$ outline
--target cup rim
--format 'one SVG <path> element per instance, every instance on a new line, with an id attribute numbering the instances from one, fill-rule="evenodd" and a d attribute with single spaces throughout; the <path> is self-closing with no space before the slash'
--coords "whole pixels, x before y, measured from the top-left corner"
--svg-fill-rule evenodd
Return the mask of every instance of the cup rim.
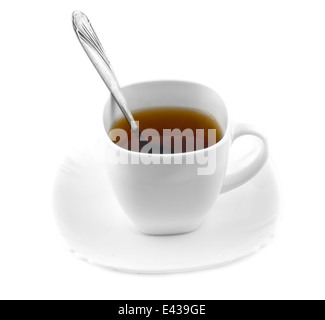
<path id="1" fill-rule="evenodd" d="M 231 120 L 229 116 L 229 112 L 223 100 L 217 92 L 213 89 L 205 85 L 196 82 L 179 80 L 153 80 L 151 81 L 143 81 L 129 84 L 120 88 L 122 89 L 142 85 L 150 84 L 154 83 L 158 85 L 167 83 L 172 84 L 180 84 L 180 83 L 193 85 L 202 87 L 211 90 L 218 96 L 224 107 L 227 114 L 227 126 L 222 138 L 222 139 L 215 144 L 207 148 L 199 150 L 182 153 L 168 154 L 148 154 L 130 150 L 125 149 L 121 147 L 116 144 L 110 139 L 108 134 L 105 129 L 105 126 L 103 125 L 104 132 L 109 144 L 117 151 L 123 152 L 129 155 L 137 155 L 143 157 L 147 156 L 151 158 L 164 158 L 168 157 L 171 158 L 191 156 L 201 154 L 205 152 L 209 152 L 222 146 L 227 140 L 230 134 L 231 126 L 230 124 Z M 104 108 L 104 112 L 109 101 L 114 98 L 111 96 L 105 104 Z"/>

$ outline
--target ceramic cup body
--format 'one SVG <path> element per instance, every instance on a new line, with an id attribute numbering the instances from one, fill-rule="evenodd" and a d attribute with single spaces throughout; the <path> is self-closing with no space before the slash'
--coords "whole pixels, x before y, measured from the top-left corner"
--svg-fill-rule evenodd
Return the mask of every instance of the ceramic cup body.
<path id="1" fill-rule="evenodd" d="M 177 81 L 156 81 L 130 85 L 122 89 L 131 111 L 135 111 L 163 107 L 174 107 L 199 110 L 214 116 L 220 125 L 223 132 L 222 140 L 210 148 L 190 153 L 169 155 L 143 154 L 122 149 L 112 142 L 108 135 L 115 121 L 123 116 L 114 100 L 110 98 L 106 104 L 104 112 L 104 126 L 106 138 L 105 161 L 108 176 L 116 196 L 122 208 L 137 229 L 142 233 L 154 235 L 167 235 L 187 233 L 193 231 L 198 228 L 221 192 L 226 192 L 244 183 L 253 177 L 265 164 L 267 157 L 267 148 L 265 139 L 256 131 L 250 127 L 241 125 L 233 126 L 225 105 L 217 93 L 211 89 L 200 84 Z M 242 135 L 256 135 L 261 143 L 261 152 L 254 162 L 239 172 L 226 177 L 226 173 L 229 153 L 233 140 Z"/>

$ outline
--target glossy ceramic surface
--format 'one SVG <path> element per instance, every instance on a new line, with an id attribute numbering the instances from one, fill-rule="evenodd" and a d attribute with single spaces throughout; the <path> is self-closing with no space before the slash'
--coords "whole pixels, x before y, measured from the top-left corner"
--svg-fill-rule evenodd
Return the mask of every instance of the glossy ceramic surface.
<path id="1" fill-rule="evenodd" d="M 200 270 L 228 264 L 258 251 L 270 242 L 274 235 L 276 223 L 279 211 L 279 193 L 277 179 L 270 160 L 266 165 L 255 177 L 245 184 L 230 192 L 220 196 L 213 206 L 200 228 L 191 233 L 177 236 L 148 236 L 136 231 L 116 200 L 106 174 L 102 155 L 105 141 L 99 139 L 93 143 L 73 150 L 67 157 L 59 169 L 54 188 L 54 209 L 60 230 L 68 246 L 78 257 L 95 264 L 119 271 L 137 273 L 170 273 Z M 245 143 L 234 145 L 228 172 L 235 172 L 258 153 L 256 145 L 247 139 Z M 242 150 L 250 150 L 245 159 L 241 158 Z"/>
<path id="2" fill-rule="evenodd" d="M 255 176 L 266 163 L 268 156 L 267 142 L 263 135 L 249 125 L 239 124 L 234 124 L 229 115 L 226 107 L 219 95 L 213 90 L 201 84 L 181 81 L 153 81 L 130 85 L 122 89 L 131 111 L 165 107 L 177 107 L 187 109 L 195 109 L 210 114 L 217 119 L 223 131 L 224 135 L 221 141 L 207 149 L 186 153 L 169 155 L 147 154 L 132 152 L 119 147 L 111 141 L 107 134 L 115 120 L 123 115 L 113 99 L 109 99 L 105 107 L 103 120 L 105 130 L 102 135 L 106 138 L 105 153 L 105 166 L 114 192 L 122 208 L 137 229 L 143 233 L 154 235 L 171 235 L 187 233 L 197 229 L 202 223 L 213 206 L 219 194 L 232 190 L 245 183 Z M 259 147 L 256 157 L 236 171 L 226 174 L 230 150 L 233 142 L 238 138 L 247 135 L 254 136 L 256 143 Z M 247 155 L 247 150 L 243 150 L 243 155 Z M 120 161 L 127 161 L 123 165 Z"/>

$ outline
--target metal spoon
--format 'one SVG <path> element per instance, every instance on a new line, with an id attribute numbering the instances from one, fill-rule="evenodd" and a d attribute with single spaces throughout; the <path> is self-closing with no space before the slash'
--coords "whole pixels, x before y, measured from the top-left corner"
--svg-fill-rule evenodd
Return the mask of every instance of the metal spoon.
<path id="1" fill-rule="evenodd" d="M 120 109 L 130 125 L 131 129 L 138 137 L 140 144 L 140 150 L 149 142 L 141 140 L 141 133 L 137 124 L 135 121 L 133 116 L 129 109 L 125 98 L 109 61 L 96 33 L 93 28 L 87 16 L 79 11 L 75 11 L 72 16 L 73 26 L 79 40 L 86 53 L 103 80 L 107 87 L 110 91 Z M 162 145 L 159 145 L 160 153 L 173 153 L 170 148 L 167 148 Z"/>
<path id="2" fill-rule="evenodd" d="M 135 133 L 139 133 L 139 129 L 134 119 L 132 114 L 128 108 L 127 103 L 110 63 L 102 46 L 89 20 L 86 15 L 79 11 L 75 11 L 72 16 L 74 30 L 82 46 L 106 85 L 111 92 L 116 102 L 129 123 L 132 129 Z"/>

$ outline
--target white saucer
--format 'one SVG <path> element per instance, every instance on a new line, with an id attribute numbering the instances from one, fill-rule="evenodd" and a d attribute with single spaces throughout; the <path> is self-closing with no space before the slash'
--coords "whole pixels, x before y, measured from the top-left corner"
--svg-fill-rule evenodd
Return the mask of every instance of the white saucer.
<path id="1" fill-rule="evenodd" d="M 70 249 L 80 258 L 95 264 L 123 272 L 142 273 L 168 273 L 192 271 L 212 268 L 231 263 L 258 251 L 269 243 L 273 236 L 279 209 L 279 196 L 278 185 L 274 170 L 270 161 L 255 178 L 241 187 L 229 193 L 220 196 L 209 216 L 198 230 L 189 234 L 177 236 L 166 236 L 160 237 L 143 235 L 134 230 L 128 219 L 122 211 L 113 194 L 104 170 L 101 150 L 103 141 L 98 140 L 89 145 L 75 150 L 67 157 L 64 163 L 59 169 L 54 188 L 54 205 L 56 217 L 62 234 Z M 252 148 L 250 155 L 257 151 Z M 232 170 L 237 162 L 232 162 Z M 231 159 L 236 158 L 233 152 Z"/>

